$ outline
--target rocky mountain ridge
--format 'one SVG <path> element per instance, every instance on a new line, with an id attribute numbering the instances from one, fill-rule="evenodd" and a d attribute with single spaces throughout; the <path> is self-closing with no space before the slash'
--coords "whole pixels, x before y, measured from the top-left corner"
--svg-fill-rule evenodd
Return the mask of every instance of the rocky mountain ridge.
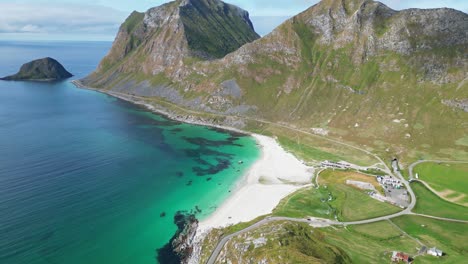
<path id="1" fill-rule="evenodd" d="M 445 157 L 455 158 L 460 153 L 466 152 L 466 146 L 460 144 L 467 133 L 468 118 L 463 111 L 442 102 L 465 100 L 468 96 L 468 46 L 468 15 L 460 11 L 446 8 L 424 10 L 420 9 L 394 10 L 379 2 L 367 0 L 324 0 L 285 22 L 264 38 L 251 37 L 231 52 L 227 50 L 211 57 L 196 51 L 208 51 L 207 45 L 189 45 L 180 17 L 180 4 L 195 12 L 196 6 L 210 6 L 210 14 L 218 14 L 214 6 L 223 5 L 218 1 L 192 0 L 172 2 L 143 14 L 132 14 L 123 25 L 111 52 L 103 61 L 97 71 L 83 81 L 83 85 L 166 101 L 191 110 L 229 116 L 229 125 L 235 124 L 241 129 L 248 124 L 241 119 L 246 117 L 308 129 L 319 128 L 333 137 L 393 153 L 405 153 L 414 157 L 430 152 Z M 236 35 L 232 30 L 244 32 L 242 28 L 252 28 L 238 8 L 228 8 L 235 21 L 241 21 L 242 27 L 228 19 L 223 20 L 223 30 L 212 28 L 216 32 L 229 32 L 230 38 Z M 153 23 L 158 29 L 155 33 L 147 28 Z M 216 43 L 228 43 L 218 38 Z"/>
<path id="2" fill-rule="evenodd" d="M 115 80 L 116 74 L 141 72 L 146 75 L 154 76 L 160 74 L 168 75 L 174 77 L 179 76 L 180 70 L 184 68 L 187 60 L 194 61 L 212 60 L 223 56 L 237 49 L 244 44 L 260 37 L 255 32 L 247 11 L 218 0 L 177 0 L 150 9 L 144 13 L 133 12 L 121 26 L 110 53 L 103 59 L 95 73 L 89 78 L 103 86 L 108 85 L 109 81 Z"/>

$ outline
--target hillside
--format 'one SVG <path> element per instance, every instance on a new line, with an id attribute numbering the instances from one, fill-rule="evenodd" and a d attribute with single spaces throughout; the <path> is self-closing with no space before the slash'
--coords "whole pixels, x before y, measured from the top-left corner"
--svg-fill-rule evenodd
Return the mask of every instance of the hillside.
<path id="1" fill-rule="evenodd" d="M 387 158 L 397 155 L 414 159 L 435 157 L 453 159 L 468 159 L 468 116 L 467 111 L 468 85 L 466 81 L 468 70 L 468 15 L 460 11 L 445 8 L 428 10 L 414 9 L 395 11 L 379 2 L 359 0 L 324 0 L 285 22 L 270 34 L 258 40 L 246 12 L 216 0 L 192 0 L 172 2 L 150 10 L 144 14 L 133 13 L 122 26 L 110 53 L 101 63 L 96 72 L 82 81 L 84 85 L 126 94 L 154 98 L 196 111 L 220 114 L 215 122 L 257 131 L 265 128 L 259 123 L 246 120 L 241 117 L 264 120 L 309 131 L 314 131 L 367 148 Z"/>
<path id="2" fill-rule="evenodd" d="M 178 0 L 150 9 L 146 13 L 133 12 L 121 26 L 110 53 L 103 59 L 95 73 L 87 78 L 87 82 L 100 87 L 111 87 L 118 80 L 121 84 L 154 78 L 163 80 L 167 76 L 173 78 L 180 78 L 182 70 L 186 67 L 188 62 L 211 60 L 223 57 L 227 54 L 237 49 L 244 44 L 259 38 L 253 27 L 247 12 L 235 6 L 216 0 Z M 124 74 L 133 74 L 132 78 L 123 78 Z"/>

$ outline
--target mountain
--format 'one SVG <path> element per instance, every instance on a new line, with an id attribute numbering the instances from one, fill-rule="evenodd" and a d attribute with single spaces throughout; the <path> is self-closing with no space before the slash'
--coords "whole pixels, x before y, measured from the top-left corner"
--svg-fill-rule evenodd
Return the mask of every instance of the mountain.
<path id="1" fill-rule="evenodd" d="M 82 81 L 85 85 L 111 91 L 154 98 L 167 108 L 167 102 L 195 111 L 219 114 L 213 122 L 255 130 L 266 128 L 250 120 L 257 119 L 311 131 L 320 131 L 334 138 L 364 146 L 386 157 L 400 155 L 413 158 L 434 157 L 457 159 L 468 159 L 468 115 L 466 111 L 468 94 L 468 14 L 452 9 L 412 9 L 396 11 L 379 2 L 367 0 L 324 0 L 285 22 L 265 37 L 257 39 L 245 12 L 219 1 L 175 1 L 144 13 L 133 13 L 122 26 L 111 52 L 101 63 L 97 71 Z M 233 43 L 231 39 L 243 39 L 228 49 L 221 49 Z M 190 16 L 192 23 L 188 23 L 187 14 L 205 14 Z M 228 35 L 221 37 L 219 30 Z M 208 22 L 223 20 L 218 24 Z M 193 44 L 197 39 L 201 44 Z"/>
<path id="2" fill-rule="evenodd" d="M 235 6 L 216 0 L 178 0 L 150 9 L 144 13 L 133 12 L 121 26 L 110 53 L 103 59 L 95 73 L 89 78 L 93 84 L 100 86 L 109 86 L 114 80 L 116 74 L 127 73 L 154 76 L 160 75 L 177 76 L 179 69 L 184 67 L 189 61 L 208 61 L 224 57 L 227 54 L 236 50 L 243 45 L 259 38 L 253 27 L 247 12 Z"/>
<path id="3" fill-rule="evenodd" d="M 43 81 L 47 81 L 58 80 L 68 78 L 74 76 L 66 70 L 59 62 L 52 58 L 46 57 L 48 58 L 44 58 L 32 61 L 22 65 L 18 73 L 0 79 L 3 80 L 26 80 Z"/>

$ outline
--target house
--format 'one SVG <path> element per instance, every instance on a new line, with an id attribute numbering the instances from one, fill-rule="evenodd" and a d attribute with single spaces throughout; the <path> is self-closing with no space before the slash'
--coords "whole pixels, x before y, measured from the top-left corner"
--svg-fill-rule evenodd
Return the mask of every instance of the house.
<path id="1" fill-rule="evenodd" d="M 408 263 L 412 263 L 413 259 L 408 255 L 404 253 L 395 251 L 393 251 L 391 260 L 393 261 L 391 262 L 399 262 Z"/>
<path id="2" fill-rule="evenodd" d="M 427 254 L 434 256 L 437 256 L 438 257 L 443 255 L 443 252 L 441 250 L 434 247 L 429 249 L 428 248 Z"/>

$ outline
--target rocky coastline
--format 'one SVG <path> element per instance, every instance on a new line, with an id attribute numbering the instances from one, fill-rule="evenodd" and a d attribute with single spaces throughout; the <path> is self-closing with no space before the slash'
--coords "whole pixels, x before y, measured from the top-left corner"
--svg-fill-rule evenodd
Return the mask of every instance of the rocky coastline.
<path id="1" fill-rule="evenodd" d="M 175 214 L 174 218 L 174 222 L 177 226 L 177 231 L 168 243 L 163 247 L 157 250 L 157 259 L 159 263 L 188 264 L 192 255 L 193 250 L 196 245 L 194 242 L 198 227 L 198 221 L 195 216 L 192 212 L 184 212 L 180 211 Z"/>
<path id="2" fill-rule="evenodd" d="M 218 129 L 239 133 L 245 135 L 249 135 L 253 134 L 242 129 L 245 125 L 241 117 L 234 118 L 229 116 L 230 120 L 225 120 L 221 124 L 219 119 L 215 121 L 200 117 L 195 114 L 187 114 L 175 113 L 160 105 L 151 104 L 145 101 L 140 97 L 127 94 L 118 93 L 111 91 L 94 88 L 86 86 L 79 80 L 74 80 L 70 82 L 78 88 L 95 91 L 101 93 L 138 105 L 144 107 L 150 111 L 154 113 L 162 115 L 172 120 L 190 124 L 197 125 L 212 127 Z M 181 108 L 181 110 L 187 111 L 187 110 Z"/>

